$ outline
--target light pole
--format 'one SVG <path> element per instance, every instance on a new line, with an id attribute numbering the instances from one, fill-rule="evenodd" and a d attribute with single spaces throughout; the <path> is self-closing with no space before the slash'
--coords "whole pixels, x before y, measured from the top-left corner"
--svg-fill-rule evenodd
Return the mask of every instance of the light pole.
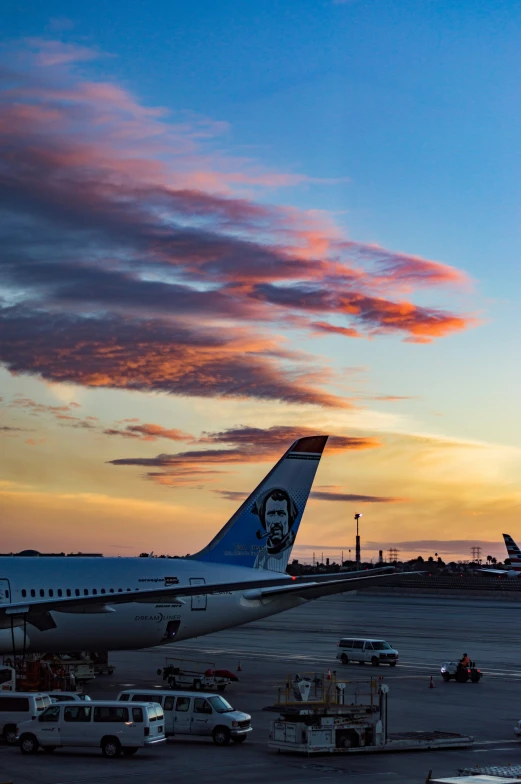
<path id="1" fill-rule="evenodd" d="M 360 545 L 359 526 L 359 519 L 363 516 L 361 513 L 357 513 L 353 516 L 356 522 L 356 553 L 355 558 L 357 567 L 360 567 L 361 559 Z"/>

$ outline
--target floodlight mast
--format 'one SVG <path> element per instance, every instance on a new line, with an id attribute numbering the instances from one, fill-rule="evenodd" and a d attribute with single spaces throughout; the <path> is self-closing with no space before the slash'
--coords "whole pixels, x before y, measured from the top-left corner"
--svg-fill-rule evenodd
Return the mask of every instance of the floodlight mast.
<path id="1" fill-rule="evenodd" d="M 359 519 L 363 516 L 361 513 L 357 513 L 353 516 L 356 522 L 356 553 L 355 557 L 356 563 L 357 568 L 359 568 L 361 563 L 360 536 L 359 535 Z"/>

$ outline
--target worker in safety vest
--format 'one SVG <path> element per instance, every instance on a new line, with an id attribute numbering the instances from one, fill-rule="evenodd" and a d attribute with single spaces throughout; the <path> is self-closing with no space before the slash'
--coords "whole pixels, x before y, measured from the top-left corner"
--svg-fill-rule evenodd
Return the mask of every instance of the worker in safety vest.
<path id="1" fill-rule="evenodd" d="M 461 666 L 464 667 L 469 667 L 471 663 L 471 661 L 467 654 L 468 653 L 464 653 L 462 658 L 460 661 Z"/>

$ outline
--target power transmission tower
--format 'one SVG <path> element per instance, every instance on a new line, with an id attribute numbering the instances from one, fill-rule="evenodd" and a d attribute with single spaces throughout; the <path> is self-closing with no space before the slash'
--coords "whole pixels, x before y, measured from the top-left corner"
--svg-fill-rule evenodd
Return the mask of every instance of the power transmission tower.
<path id="1" fill-rule="evenodd" d="M 392 563 L 397 563 L 398 559 L 399 551 L 396 547 L 390 547 L 388 553 L 389 551 L 389 562 Z"/>
<path id="2" fill-rule="evenodd" d="M 471 549 L 472 556 L 472 560 L 476 562 L 481 562 L 481 558 L 482 548 L 479 546 L 472 546 Z"/>

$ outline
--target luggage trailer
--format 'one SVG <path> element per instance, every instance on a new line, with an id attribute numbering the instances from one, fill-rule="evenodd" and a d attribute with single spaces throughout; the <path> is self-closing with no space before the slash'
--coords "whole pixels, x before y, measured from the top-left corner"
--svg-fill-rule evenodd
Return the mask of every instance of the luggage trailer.
<path id="1" fill-rule="evenodd" d="M 279 718 L 271 723 L 268 747 L 276 750 L 308 754 L 337 753 L 369 753 L 399 751 L 465 748 L 474 744 L 474 737 L 445 731 L 418 731 L 395 733 L 388 733 L 387 707 L 389 688 L 381 679 L 371 679 L 370 682 L 337 680 L 336 674 L 307 673 L 289 676 L 284 687 L 280 688 L 277 703 L 266 709 L 279 712 Z"/>

